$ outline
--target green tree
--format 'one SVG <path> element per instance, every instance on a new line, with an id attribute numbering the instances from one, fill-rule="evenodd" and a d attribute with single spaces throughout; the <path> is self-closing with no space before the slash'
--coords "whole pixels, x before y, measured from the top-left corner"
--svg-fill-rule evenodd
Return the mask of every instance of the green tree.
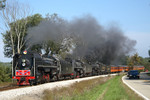
<path id="1" fill-rule="evenodd" d="M 28 17 L 24 19 L 18 20 L 16 22 L 10 23 L 11 29 L 11 33 L 10 31 L 6 31 L 6 33 L 5 34 L 1 34 L 3 35 L 4 49 L 4 55 L 7 57 L 12 57 L 13 53 L 12 43 L 11 39 L 10 34 L 12 35 L 14 48 L 14 53 L 18 53 L 22 52 L 26 47 L 27 49 L 27 45 L 24 44 L 27 42 L 27 38 L 26 40 L 25 38 L 27 34 L 27 29 L 31 27 L 35 26 L 39 24 L 41 20 L 43 20 L 42 16 L 40 14 L 36 14 L 32 16 L 28 16 Z M 15 27 L 16 24 L 20 24 L 24 23 L 25 20 L 27 20 L 27 22 L 24 27 L 20 27 L 20 35 L 18 38 L 18 34 L 15 33 L 15 29 L 16 25 Z M 20 26 L 22 25 L 17 25 Z"/>
<path id="2" fill-rule="evenodd" d="M 2 82 L 6 82 L 11 80 L 11 67 L 9 66 L 6 65 L 8 64 L 0 63 L 0 84 Z"/>
<path id="3" fill-rule="evenodd" d="M 73 43 L 72 38 L 71 38 L 67 35 L 64 33 L 58 35 L 57 32 L 55 35 L 57 34 L 57 39 L 51 38 L 39 41 L 35 44 L 32 47 L 31 45 L 31 49 L 32 51 L 41 52 L 41 49 L 44 49 L 45 51 L 46 56 L 50 51 L 51 53 L 52 54 L 59 54 L 59 56 L 63 56 L 61 55 L 65 56 L 67 53 L 65 52 L 69 51 L 70 47 L 71 49 L 72 43 Z M 60 27 L 65 24 L 65 21 L 60 17 L 56 14 L 54 13 L 55 14 L 50 14 L 52 15 L 48 14 L 47 13 L 46 18 L 43 19 L 43 22 L 47 21 L 46 22 L 48 26 L 50 22 L 50 26 L 52 24 L 57 25 L 59 26 L 60 24 Z M 61 33 L 63 31 L 58 31 Z M 41 27 L 40 25 L 39 27 Z M 59 30 L 59 28 L 57 29 Z M 30 39 L 32 40 L 32 38 Z M 31 42 L 32 45 L 32 41 Z M 33 29 L 34 31 L 34 28 Z M 30 44 L 30 41 L 29 42 Z"/>
<path id="4" fill-rule="evenodd" d="M 141 56 L 141 63 L 145 68 L 145 70 L 149 70 L 150 72 L 150 66 L 149 57 L 145 58 L 142 58 Z"/>
<path id="5" fill-rule="evenodd" d="M 14 55 L 17 51 L 17 53 L 21 53 L 20 52 L 23 47 L 25 43 L 24 38 L 23 38 L 25 34 L 25 32 L 27 21 L 26 17 L 29 16 L 31 11 L 29 6 L 26 5 L 18 2 L 14 0 L 13 2 L 9 1 L 11 2 L 6 3 L 5 9 L 2 9 L 0 12 L 0 17 L 3 23 L 2 23 L 4 30 L 7 30 L 5 34 L 9 34 L 10 39 L 11 43 L 12 55 Z M 15 45 L 16 41 L 17 39 L 17 46 Z"/>
<path id="6" fill-rule="evenodd" d="M 140 65 L 141 63 L 141 57 L 139 56 L 138 55 L 137 53 L 132 56 L 128 58 L 128 65 L 130 68 L 130 70 L 133 70 L 133 66 L 136 65 Z"/>
<path id="7" fill-rule="evenodd" d="M 46 56 L 51 50 L 51 54 L 59 54 L 60 49 L 61 45 L 62 44 L 49 40 L 47 42 L 43 43 L 43 48 L 46 52 Z"/>
<path id="8" fill-rule="evenodd" d="M 4 9 L 6 5 L 6 0 L 0 0 L 0 10 Z"/>

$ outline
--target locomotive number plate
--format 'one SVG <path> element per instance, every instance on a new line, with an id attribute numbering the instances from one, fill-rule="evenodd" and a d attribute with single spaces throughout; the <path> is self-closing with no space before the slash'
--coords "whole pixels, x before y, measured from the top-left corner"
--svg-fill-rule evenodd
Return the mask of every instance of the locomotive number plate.
<path id="1" fill-rule="evenodd" d="M 16 76 L 30 76 L 31 72 L 30 70 L 16 70 Z"/>

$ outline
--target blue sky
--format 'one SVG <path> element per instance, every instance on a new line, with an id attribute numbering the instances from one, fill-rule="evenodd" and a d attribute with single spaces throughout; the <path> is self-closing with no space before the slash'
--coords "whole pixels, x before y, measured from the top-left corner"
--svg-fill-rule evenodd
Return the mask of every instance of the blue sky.
<path id="1" fill-rule="evenodd" d="M 33 9 L 33 14 L 38 13 L 42 14 L 44 17 L 46 13 L 54 14 L 52 13 L 57 13 L 57 14 L 65 19 L 70 20 L 76 17 L 79 17 L 83 15 L 90 14 L 96 18 L 99 22 L 101 24 L 105 26 L 105 27 L 109 26 L 110 23 L 116 23 L 122 30 L 126 36 L 137 41 L 137 45 L 135 47 L 136 51 L 134 52 L 138 52 L 140 56 L 147 57 L 148 57 L 148 49 L 150 49 L 150 39 L 149 41 L 150 35 L 150 0 L 18 0 L 21 2 L 26 3 L 30 5 L 31 9 Z M 5 61 L 5 58 L 4 58 L 2 54 L 3 50 L 2 48 L 3 44 L 2 45 L 2 40 L 0 40 L 0 61 Z M 1 36 L 0 36 L 1 39 L 3 37 Z M 6 59 L 7 62 L 9 60 L 7 59 Z"/>

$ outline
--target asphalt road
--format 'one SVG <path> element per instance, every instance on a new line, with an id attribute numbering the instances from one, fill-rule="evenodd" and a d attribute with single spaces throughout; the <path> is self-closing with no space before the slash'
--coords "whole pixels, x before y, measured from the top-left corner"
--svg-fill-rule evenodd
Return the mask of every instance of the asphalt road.
<path id="1" fill-rule="evenodd" d="M 123 80 L 130 86 L 139 93 L 143 95 L 148 99 L 150 100 L 150 76 L 147 75 L 146 72 L 142 72 L 141 74 L 140 72 L 140 79 L 129 79 L 127 76 L 123 77 Z"/>

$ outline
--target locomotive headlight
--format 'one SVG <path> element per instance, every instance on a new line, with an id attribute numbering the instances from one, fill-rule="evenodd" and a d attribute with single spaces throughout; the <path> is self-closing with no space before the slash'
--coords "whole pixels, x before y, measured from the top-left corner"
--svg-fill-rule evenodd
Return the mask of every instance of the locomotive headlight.
<path id="1" fill-rule="evenodd" d="M 25 63 L 25 59 L 22 59 L 22 62 Z"/>
<path id="2" fill-rule="evenodd" d="M 23 63 L 22 62 L 22 66 L 25 66 L 27 64 Z"/>

